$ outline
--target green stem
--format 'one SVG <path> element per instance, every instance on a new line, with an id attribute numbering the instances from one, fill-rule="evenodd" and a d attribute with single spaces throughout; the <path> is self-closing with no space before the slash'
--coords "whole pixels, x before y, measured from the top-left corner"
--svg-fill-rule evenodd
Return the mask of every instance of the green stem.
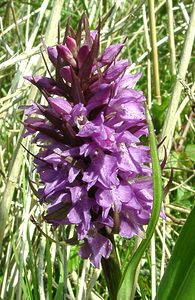
<path id="1" fill-rule="evenodd" d="M 63 278 L 64 282 L 63 293 L 63 300 L 66 300 L 67 284 L 67 246 L 66 243 L 63 247 Z M 65 227 L 65 226 L 63 226 L 63 238 L 65 242 L 67 238 L 66 234 Z"/>

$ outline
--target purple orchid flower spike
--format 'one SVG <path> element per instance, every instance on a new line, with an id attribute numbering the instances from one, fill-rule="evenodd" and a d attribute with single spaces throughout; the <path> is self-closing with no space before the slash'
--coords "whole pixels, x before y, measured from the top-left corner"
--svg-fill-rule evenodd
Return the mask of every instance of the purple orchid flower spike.
<path id="1" fill-rule="evenodd" d="M 125 44 L 111 45 L 99 55 L 100 33 L 100 23 L 96 31 L 90 32 L 87 18 L 84 14 L 75 33 L 68 24 L 63 43 L 47 49 L 49 58 L 55 70 L 55 76 L 51 78 L 39 76 L 27 76 L 26 79 L 36 86 L 46 98 L 46 106 L 34 103 L 26 109 L 27 119 L 23 122 L 26 129 L 25 136 L 33 135 L 33 143 L 41 143 L 42 147 L 34 160 L 41 182 L 38 192 L 40 203 L 47 203 L 47 208 L 44 219 L 55 226 L 64 225 L 74 225 L 81 245 L 79 255 L 83 258 L 89 258 L 94 266 L 100 268 L 101 260 L 109 258 L 113 244 L 105 232 L 117 233 L 123 237 L 130 238 L 135 235 L 144 236 L 143 225 L 148 224 L 151 213 L 153 200 L 149 148 L 141 143 L 141 137 L 148 134 L 144 105 L 145 99 L 142 92 L 134 89 L 135 84 L 142 74 L 129 75 L 127 71 L 130 63 L 127 59 L 119 60 L 118 56 Z"/>

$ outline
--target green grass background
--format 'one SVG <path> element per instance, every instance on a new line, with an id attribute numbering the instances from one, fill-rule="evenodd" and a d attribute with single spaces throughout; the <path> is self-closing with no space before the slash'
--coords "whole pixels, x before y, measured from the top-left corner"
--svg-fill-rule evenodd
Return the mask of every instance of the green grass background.
<path id="1" fill-rule="evenodd" d="M 21 140 L 23 113 L 18 107 L 28 103 L 32 99 L 40 100 L 40 95 L 35 88 L 30 86 L 23 79 L 23 75 L 40 74 L 45 74 L 46 70 L 40 54 L 43 38 L 47 45 L 55 45 L 57 41 L 58 22 L 60 19 L 61 37 L 63 34 L 68 17 L 74 29 L 80 17 L 84 10 L 89 17 L 91 29 L 95 29 L 100 15 L 102 22 L 101 49 L 108 45 L 126 40 L 126 45 L 121 57 L 127 58 L 133 63 L 130 69 L 132 73 L 142 71 L 143 75 L 136 88 L 143 90 L 148 101 L 158 141 L 162 140 L 162 129 L 166 124 L 167 109 L 170 105 L 177 75 L 181 60 L 193 5 L 193 0 L 178 1 L 155 1 L 156 27 L 158 51 L 159 78 L 154 77 L 153 66 L 153 58 L 151 48 L 151 29 L 149 19 L 149 1 L 127 0 L 116 1 L 112 0 L 105 1 L 69 0 L 47 0 L 5 1 L 1 0 L 0 5 L 0 179 L 0 294 L 0 299 L 4 300 L 21 299 L 69 299 L 109 299 L 104 277 L 101 270 L 95 270 L 88 261 L 82 261 L 77 254 L 77 246 L 62 246 L 58 241 L 63 241 L 64 233 L 62 228 L 55 229 L 41 222 L 41 214 L 44 210 L 39 204 L 29 185 L 28 177 L 37 182 L 31 157 L 21 146 L 21 141 L 33 154 L 38 150 L 31 144 L 29 139 Z M 194 83 L 195 71 L 195 58 L 193 50 L 187 68 L 187 73 L 182 82 L 182 91 L 177 104 L 180 109 L 177 114 L 172 115 L 173 124 L 177 115 L 177 120 L 171 148 L 163 174 L 164 186 L 169 181 L 171 167 L 173 170 L 173 182 L 169 193 L 164 200 L 164 204 L 167 217 L 166 222 L 160 219 L 156 228 L 155 235 L 143 257 L 141 262 L 135 299 L 154 299 L 155 293 L 170 257 L 176 240 L 185 221 L 194 204 L 194 180 L 195 174 L 194 165 L 195 157 L 194 134 L 195 129 L 194 120 L 195 87 Z M 116 237 L 116 241 L 123 268 L 128 258 L 139 242 L 136 238 L 129 240 Z M 157 100 L 155 87 L 156 81 L 160 81 L 161 106 Z M 172 44 L 169 43 L 169 34 L 171 26 L 174 31 Z M 30 215 L 34 216 L 41 230 L 30 221 Z M 43 235 L 42 231 L 57 242 L 56 244 Z M 174 22 L 169 22 L 168 13 L 172 14 Z M 172 56 L 172 46 L 175 46 L 175 56 Z M 65 234 L 71 236 L 72 228 Z M 171 2 L 172 9 L 168 6 Z"/>

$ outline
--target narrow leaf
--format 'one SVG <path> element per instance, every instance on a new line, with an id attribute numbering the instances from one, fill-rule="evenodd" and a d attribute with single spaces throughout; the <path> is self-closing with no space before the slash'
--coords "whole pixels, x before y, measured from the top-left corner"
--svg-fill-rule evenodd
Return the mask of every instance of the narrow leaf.
<path id="1" fill-rule="evenodd" d="M 195 299 L 195 237 L 194 233 L 195 223 L 195 206 L 189 216 L 178 238 L 168 265 L 160 284 L 155 300 L 173 300 L 171 299 L 180 300 L 191 300 Z"/>
<path id="2" fill-rule="evenodd" d="M 118 294 L 117 300 L 130 300 L 131 292 L 133 287 L 136 270 L 141 259 L 151 239 L 157 223 L 159 216 L 161 208 L 162 198 L 162 186 L 161 169 L 158 157 L 158 153 L 156 140 L 153 126 L 151 118 L 148 110 L 146 106 L 146 114 L 149 132 L 150 148 L 151 156 L 152 160 L 153 194 L 153 207 L 151 217 L 146 233 L 146 239 L 143 240 L 136 251 L 130 259 L 124 272 L 121 280 L 120 287 Z"/>

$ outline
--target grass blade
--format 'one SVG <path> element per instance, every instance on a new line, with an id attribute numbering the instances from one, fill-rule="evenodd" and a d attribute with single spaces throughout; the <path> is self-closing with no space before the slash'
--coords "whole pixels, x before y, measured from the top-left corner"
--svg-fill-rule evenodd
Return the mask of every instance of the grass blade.
<path id="1" fill-rule="evenodd" d="M 170 260 L 167 268 L 161 281 L 155 300 L 169 300 L 173 299 L 178 300 L 190 300 L 194 299 L 195 295 L 194 283 L 195 281 L 195 271 L 194 273 L 195 265 L 195 255 L 194 257 L 195 249 L 195 240 L 194 231 L 191 229 L 195 227 L 195 207 L 194 207 L 187 220 L 180 234 L 175 246 Z"/>

